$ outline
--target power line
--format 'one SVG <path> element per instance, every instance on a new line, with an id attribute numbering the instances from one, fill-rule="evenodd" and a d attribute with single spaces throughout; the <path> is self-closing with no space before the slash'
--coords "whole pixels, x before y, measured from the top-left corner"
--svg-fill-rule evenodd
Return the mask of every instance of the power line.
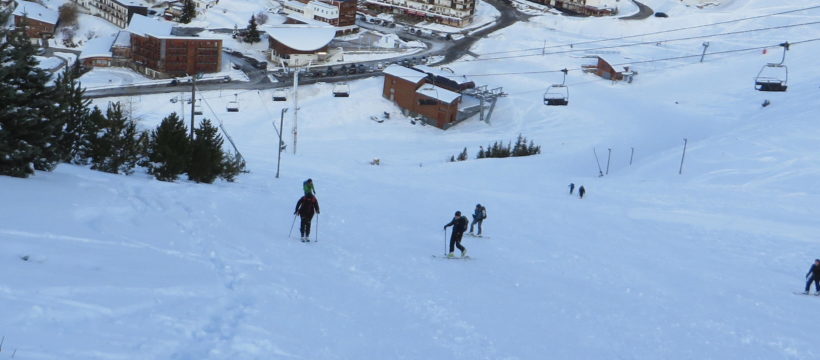
<path id="1" fill-rule="evenodd" d="M 639 34 L 617 37 L 562 44 L 535 48 L 494 52 L 479 54 L 479 56 L 488 55 L 508 53 L 540 50 L 550 48 L 562 47 L 587 44 L 632 38 L 667 33 L 706 27 L 738 22 L 755 19 L 768 17 L 815 9 L 820 8 L 820 5 L 784 11 L 780 12 L 737 19 L 723 21 L 714 23 L 691 26 L 654 32 Z"/>
<path id="2" fill-rule="evenodd" d="M 540 56 L 571 53 L 576 52 L 591 52 L 599 50 L 618 48 L 623 48 L 651 44 L 664 43 L 689 40 L 725 36 L 735 35 L 753 32 L 777 30 L 787 28 L 820 24 L 820 20 L 812 22 L 768 27 L 715 34 L 702 35 L 671 39 L 646 41 L 621 45 L 604 46 L 595 48 L 575 49 L 535 54 L 515 55 L 489 58 L 479 58 L 471 60 L 465 60 L 455 61 L 452 63 L 464 62 L 487 61 Z"/>
<path id="3" fill-rule="evenodd" d="M 235 152 L 241 160 L 243 158 L 241 154 L 236 146 L 234 142 L 224 127 L 222 120 L 218 116 L 211 106 L 209 102 L 204 97 L 200 99 L 202 99 L 211 112 L 214 117 L 217 121 L 219 127 L 225 135 L 229 142 L 232 146 Z"/>
<path id="4" fill-rule="evenodd" d="M 672 57 L 646 60 L 641 60 L 624 63 L 610 64 L 613 66 L 618 66 L 668 61 L 697 57 L 701 57 L 701 54 L 694 54 L 692 55 L 684 55 Z M 564 69 L 557 69 L 555 70 L 534 71 L 520 72 L 497 73 L 477 74 L 465 74 L 465 76 L 477 77 L 488 76 L 515 75 L 524 75 L 562 72 Z M 770 45 L 728 50 L 707 53 L 707 55 L 717 55 L 741 52 L 755 51 L 777 46 L 781 44 L 772 44 Z M 820 38 L 813 38 L 815 39 L 810 39 L 793 42 L 789 42 L 789 46 L 806 43 L 820 41 Z M 583 68 L 570 68 L 569 71 L 583 70 Z"/>

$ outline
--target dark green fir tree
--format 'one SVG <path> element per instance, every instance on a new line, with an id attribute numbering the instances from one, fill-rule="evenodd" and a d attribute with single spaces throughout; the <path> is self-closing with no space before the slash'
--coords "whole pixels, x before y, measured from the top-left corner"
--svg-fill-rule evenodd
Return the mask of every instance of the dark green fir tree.
<path id="1" fill-rule="evenodd" d="M 37 170 L 52 171 L 61 158 L 59 143 L 62 127 L 61 120 L 53 116 L 55 106 L 53 90 L 45 86 L 50 77 L 45 71 L 37 67 L 38 61 L 34 58 L 35 49 L 24 32 L 0 27 L 0 67 L 0 175 L 27 177 Z M 8 13 L 0 16 L 0 23 L 5 23 Z"/>
<path id="2" fill-rule="evenodd" d="M 131 174 L 145 151 L 144 145 L 147 140 L 147 134 L 137 132 L 136 124 L 125 116 L 119 103 L 109 105 L 101 125 L 95 124 L 96 134 L 91 140 L 91 164 L 93 169 L 110 173 L 116 173 Z M 100 121 L 97 117 L 94 121 Z"/>
<path id="3" fill-rule="evenodd" d="M 182 6 L 182 13 L 179 19 L 180 22 L 186 24 L 190 23 L 196 16 L 196 5 L 193 0 L 184 0 Z"/>
<path id="4" fill-rule="evenodd" d="M 250 43 L 256 43 L 261 41 L 261 36 L 257 26 L 256 20 L 254 16 L 251 16 L 249 23 L 246 29 L 246 33 L 244 39 L 245 42 Z"/>
<path id="5" fill-rule="evenodd" d="M 224 172 L 222 168 L 223 164 L 224 154 L 222 148 L 224 142 L 216 127 L 207 119 L 204 119 L 194 131 L 195 137 L 191 145 L 191 163 L 188 172 L 188 179 L 200 183 L 211 183 Z"/>
<path id="6" fill-rule="evenodd" d="M 159 126 L 151 132 L 146 165 L 149 173 L 155 176 L 158 180 L 165 181 L 174 181 L 188 170 L 191 157 L 191 143 L 188 137 L 188 131 L 184 123 L 175 112 L 163 119 Z"/>
<path id="7" fill-rule="evenodd" d="M 90 144 L 88 135 L 91 131 L 89 121 L 89 108 L 90 100 L 84 98 L 85 89 L 81 87 L 77 79 L 79 75 L 79 61 L 74 66 L 67 68 L 58 78 L 55 85 L 55 97 L 57 104 L 54 115 L 64 124 L 63 134 L 60 145 L 63 162 L 78 164 L 88 164 L 88 159 L 84 156 L 88 151 Z"/>

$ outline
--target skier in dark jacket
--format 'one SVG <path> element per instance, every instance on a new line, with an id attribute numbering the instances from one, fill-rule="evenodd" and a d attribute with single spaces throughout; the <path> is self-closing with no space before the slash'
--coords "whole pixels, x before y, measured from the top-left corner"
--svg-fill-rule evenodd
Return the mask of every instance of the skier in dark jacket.
<path id="1" fill-rule="evenodd" d="M 448 226 L 453 226 L 449 247 L 449 252 L 448 257 L 454 257 L 454 247 L 457 247 L 461 252 L 461 257 L 466 257 L 466 248 L 461 245 L 462 236 L 467 229 L 469 221 L 466 216 L 462 216 L 461 211 L 456 211 L 453 220 L 444 226 L 445 231 Z"/>
<path id="2" fill-rule="evenodd" d="M 574 183 L 570 183 L 568 187 L 569 187 L 569 194 L 572 195 L 575 187 L 575 184 Z"/>
<path id="3" fill-rule="evenodd" d="M 481 205 L 482 204 L 477 204 L 475 209 L 473 215 L 472 214 L 473 219 L 470 225 L 469 233 L 472 234 L 476 224 L 478 227 L 478 231 L 476 236 L 481 236 L 482 230 L 482 225 L 483 221 L 487 216 L 486 212 L 486 208 Z"/>
<path id="4" fill-rule="evenodd" d="M 579 198 L 583 198 L 586 192 L 586 191 L 583 185 L 581 185 L 578 190 Z"/>
<path id="5" fill-rule="evenodd" d="M 314 213 L 320 213 L 318 201 L 313 194 L 307 194 L 298 200 L 294 213 L 294 215 L 298 213 L 301 218 L 300 229 L 302 242 L 310 242 L 309 238 L 311 227 L 311 223 Z"/>
<path id="6" fill-rule="evenodd" d="M 805 290 L 804 294 L 809 294 L 811 283 L 814 282 L 816 291 L 815 295 L 820 295 L 820 259 L 815 259 L 815 260 L 811 267 L 806 275 L 807 282 L 806 283 Z"/>

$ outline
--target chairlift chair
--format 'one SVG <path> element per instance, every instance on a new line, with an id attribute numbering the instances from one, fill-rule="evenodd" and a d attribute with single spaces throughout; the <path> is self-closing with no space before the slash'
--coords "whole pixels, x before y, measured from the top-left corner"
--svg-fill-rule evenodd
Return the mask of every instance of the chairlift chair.
<path id="1" fill-rule="evenodd" d="M 203 113 L 201 105 L 198 101 L 194 106 L 194 115 L 203 115 Z"/>
<path id="2" fill-rule="evenodd" d="M 787 90 L 788 70 L 786 66 L 781 64 L 776 64 L 770 63 L 763 66 L 755 79 L 755 89 L 759 91 L 776 92 L 783 92 Z"/>
<path id="3" fill-rule="evenodd" d="M 287 100 L 286 91 L 283 89 L 275 89 L 272 96 L 273 101 L 277 102 L 280 101 L 285 101 Z"/>
<path id="4" fill-rule="evenodd" d="M 763 66 L 755 78 L 755 89 L 759 91 L 776 92 L 784 92 L 787 90 L 788 70 L 787 66 L 783 64 L 785 60 L 786 51 L 789 50 L 789 42 L 778 44 L 783 47 L 783 52 L 781 60 L 779 63 L 769 63 Z"/>
<path id="5" fill-rule="evenodd" d="M 564 77 L 561 84 L 554 84 L 547 88 L 543 96 L 543 101 L 545 105 L 554 106 L 564 106 L 568 105 L 569 96 L 568 89 L 567 85 L 565 83 L 568 70 L 563 68 Z"/>
<path id="6" fill-rule="evenodd" d="M 233 94 L 235 95 L 235 99 L 227 103 L 226 108 L 227 112 L 239 112 L 239 107 L 238 98 L 237 94 Z"/>
<path id="7" fill-rule="evenodd" d="M 350 88 L 349 87 L 346 83 L 339 83 L 334 85 L 333 92 L 333 96 L 336 97 L 349 97 L 350 92 Z"/>

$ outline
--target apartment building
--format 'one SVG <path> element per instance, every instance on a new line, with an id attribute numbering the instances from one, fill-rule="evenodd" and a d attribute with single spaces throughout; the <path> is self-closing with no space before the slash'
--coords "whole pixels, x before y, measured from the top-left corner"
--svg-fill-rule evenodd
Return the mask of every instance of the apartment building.
<path id="1" fill-rule="evenodd" d="M 422 0 L 418 1 L 414 0 L 364 0 L 366 7 L 374 11 L 405 15 L 424 21 L 439 23 L 456 27 L 464 27 L 472 23 L 476 10 L 475 8 L 476 0 Z"/>

